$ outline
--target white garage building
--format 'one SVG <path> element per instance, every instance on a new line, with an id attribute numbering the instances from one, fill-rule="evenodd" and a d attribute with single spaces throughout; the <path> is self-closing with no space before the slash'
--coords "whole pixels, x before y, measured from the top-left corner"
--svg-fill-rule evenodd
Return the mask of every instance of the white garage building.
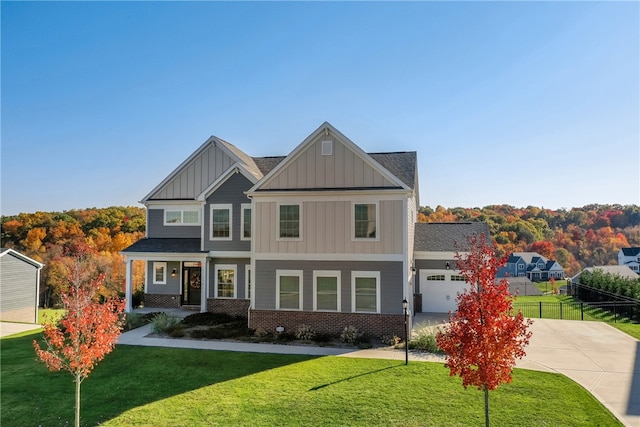
<path id="1" fill-rule="evenodd" d="M 475 235 L 479 236 L 484 233 L 486 240 L 490 242 L 489 226 L 483 222 L 467 222 L 465 223 L 417 223 L 415 229 L 414 252 L 414 266 L 416 270 L 414 289 L 416 303 L 414 308 L 415 312 L 445 313 L 456 310 L 456 295 L 469 286 L 456 270 L 456 263 L 455 256 L 456 252 L 463 254 L 467 243 L 467 237 Z"/>

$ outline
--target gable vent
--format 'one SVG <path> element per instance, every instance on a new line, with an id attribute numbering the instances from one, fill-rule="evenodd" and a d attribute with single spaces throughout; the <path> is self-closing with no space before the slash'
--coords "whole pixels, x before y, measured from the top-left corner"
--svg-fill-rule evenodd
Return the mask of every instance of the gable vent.
<path id="1" fill-rule="evenodd" d="M 333 141 L 329 140 L 325 141 L 322 141 L 322 155 L 325 156 L 329 156 L 333 154 Z"/>

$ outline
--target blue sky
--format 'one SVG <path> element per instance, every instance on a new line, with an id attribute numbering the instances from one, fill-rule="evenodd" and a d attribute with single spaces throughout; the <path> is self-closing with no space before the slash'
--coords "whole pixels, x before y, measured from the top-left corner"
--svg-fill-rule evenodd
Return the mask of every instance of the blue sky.
<path id="1" fill-rule="evenodd" d="M 1 2 L 1 214 L 134 205 L 211 135 L 223 138 L 253 156 L 286 155 L 322 123 L 327 120 L 367 152 L 418 151 L 421 206 L 474 207 L 505 203 L 520 207 L 571 208 L 593 203 L 640 204 L 640 2 L 349 2 L 235 2 Z"/>

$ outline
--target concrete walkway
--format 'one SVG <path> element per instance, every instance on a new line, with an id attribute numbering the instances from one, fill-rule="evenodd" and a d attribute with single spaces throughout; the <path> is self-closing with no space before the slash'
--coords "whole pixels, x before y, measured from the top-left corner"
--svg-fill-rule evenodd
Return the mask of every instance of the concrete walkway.
<path id="1" fill-rule="evenodd" d="M 628 427 L 640 427 L 640 342 L 604 323 L 560 320 L 536 319 L 531 328 L 533 335 L 527 350 L 527 356 L 517 363 L 517 367 L 527 369 L 558 373 L 565 375 L 584 387 Z M 404 350 L 394 350 L 390 348 L 358 350 L 324 347 L 271 344 L 257 344 L 229 341 L 181 339 L 146 337 L 151 331 L 151 326 L 147 325 L 121 335 L 119 344 L 248 352 L 391 359 L 402 361 L 406 358 Z M 409 352 L 409 361 L 420 361 L 445 362 L 445 357 L 417 352 Z"/>
<path id="2" fill-rule="evenodd" d="M 10 322 L 0 322 L 0 337 L 3 337 L 19 333 L 33 330 L 40 329 L 42 326 L 38 324 L 14 323 Z"/>

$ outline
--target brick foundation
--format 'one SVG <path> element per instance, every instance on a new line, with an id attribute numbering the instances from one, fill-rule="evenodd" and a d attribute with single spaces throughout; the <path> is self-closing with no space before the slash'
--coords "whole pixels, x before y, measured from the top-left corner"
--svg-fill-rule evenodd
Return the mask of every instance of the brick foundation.
<path id="1" fill-rule="evenodd" d="M 145 293 L 144 300 L 144 305 L 147 307 L 170 308 L 179 308 L 181 305 L 180 300 L 180 295 L 162 294 L 149 294 Z"/>
<path id="2" fill-rule="evenodd" d="M 275 332 L 276 326 L 283 326 L 286 332 L 295 332 L 300 325 L 304 324 L 309 326 L 319 333 L 325 333 L 338 335 L 347 326 L 352 325 L 362 332 L 371 337 L 378 338 L 386 334 L 404 337 L 404 315 L 390 314 L 337 313 L 325 312 L 283 311 L 259 310 L 251 310 L 249 317 L 249 327 L 255 329 L 261 328 L 268 332 Z"/>
<path id="3" fill-rule="evenodd" d="M 209 298 L 207 301 L 207 312 L 218 313 L 225 313 L 234 316 L 240 316 L 246 318 L 250 304 L 250 300 L 246 299 L 215 299 Z"/>

